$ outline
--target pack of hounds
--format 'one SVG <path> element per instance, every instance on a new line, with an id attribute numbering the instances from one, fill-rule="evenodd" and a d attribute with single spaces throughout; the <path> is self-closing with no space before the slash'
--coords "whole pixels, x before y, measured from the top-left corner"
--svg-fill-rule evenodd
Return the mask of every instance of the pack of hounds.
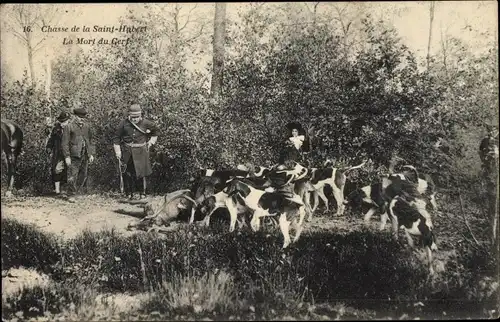
<path id="1" fill-rule="evenodd" d="M 190 225 L 198 218 L 202 220 L 202 224 L 209 225 L 212 214 L 219 208 L 226 208 L 230 216 L 229 232 L 234 232 L 237 222 L 240 229 L 247 225 L 248 220 L 253 231 L 259 231 L 263 217 L 278 218 L 279 226 L 284 239 L 283 248 L 298 240 L 303 229 L 304 221 L 310 221 L 319 204 L 319 197 L 323 200 L 326 210 L 329 210 L 328 199 L 325 194 L 325 186 L 331 187 L 337 206 L 336 216 L 342 216 L 347 205 L 351 206 L 353 210 L 369 208 L 363 215 L 366 223 L 376 213 L 381 214 L 380 230 L 384 230 L 387 220 L 391 221 L 393 234 L 397 239 L 399 228 L 403 229 L 410 246 L 415 246 L 411 235 L 418 236 L 427 253 L 429 270 L 433 275 L 432 258 L 432 251 L 437 250 L 430 210 L 437 211 L 435 186 L 430 176 L 419 173 L 415 167 L 410 165 L 403 166 L 400 172 L 383 175 L 373 184 L 355 190 L 347 196 L 343 196 L 348 172 L 362 167 L 366 162 L 348 168 L 336 168 L 331 160 L 326 160 L 321 168 L 309 168 L 295 162 L 268 167 L 254 166 L 240 166 L 236 169 L 222 170 L 202 169 L 192 180 L 191 188 L 176 191 L 149 202 L 144 206 L 145 216 L 140 220 L 129 225 L 129 229 L 160 230 L 187 212 Z M 6 195 L 10 195 L 13 186 L 17 160 L 23 146 L 23 133 L 18 125 L 8 120 L 2 120 L 2 158 L 8 170 L 8 189 Z M 290 238 L 290 227 L 295 230 L 294 239 Z M 315 199 L 311 207 L 311 195 Z"/>
<path id="2" fill-rule="evenodd" d="M 311 221 L 321 198 L 329 211 L 328 199 L 325 194 L 325 187 L 329 186 L 332 190 L 337 206 L 336 216 L 343 216 L 346 206 L 351 206 L 353 211 L 369 209 L 363 214 L 366 224 L 376 212 L 381 217 L 380 230 L 384 230 L 387 220 L 391 221 L 393 235 L 397 239 L 399 228 L 403 229 L 410 246 L 414 247 L 412 236 L 418 236 L 427 253 L 429 272 L 433 275 L 432 258 L 432 251 L 437 250 L 430 211 L 437 211 L 435 186 L 430 176 L 419 173 L 415 167 L 410 165 L 403 166 L 400 172 L 383 175 L 375 183 L 355 190 L 344 197 L 344 188 L 350 171 L 363 167 L 367 161 L 355 166 L 344 168 L 336 168 L 331 160 L 326 160 L 320 168 L 308 168 L 294 161 L 290 166 L 278 165 L 268 167 L 239 165 L 236 169 L 219 170 L 201 169 L 191 180 L 191 188 L 179 190 L 147 203 L 144 207 L 145 216 L 140 220 L 129 225 L 130 229 L 152 230 L 161 231 L 173 221 L 183 217 L 191 224 L 198 220 L 202 225 L 209 226 L 211 217 L 217 209 L 226 208 L 230 218 L 229 231 L 234 232 L 237 223 L 239 229 L 249 225 L 253 231 L 259 231 L 263 217 L 276 218 L 283 237 L 283 249 L 299 239 L 305 223 Z M 292 240 L 290 236 L 291 228 L 295 233 Z"/>

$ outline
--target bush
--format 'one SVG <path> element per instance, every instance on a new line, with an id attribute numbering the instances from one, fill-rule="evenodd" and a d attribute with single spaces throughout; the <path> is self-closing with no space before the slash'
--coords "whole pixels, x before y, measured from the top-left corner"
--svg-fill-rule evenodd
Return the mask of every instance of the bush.
<path id="1" fill-rule="evenodd" d="M 352 307 L 382 310 L 397 307 L 405 313 L 412 312 L 418 316 L 424 314 L 411 304 L 419 301 L 425 303 L 427 312 L 439 314 L 444 310 L 470 316 L 483 316 L 486 309 L 495 309 L 498 297 L 498 283 L 494 281 L 498 263 L 488 252 L 458 252 L 446 261 L 446 269 L 434 279 L 428 279 L 427 268 L 403 242 L 394 240 L 389 233 L 362 231 L 339 234 L 324 232 L 304 233 L 300 240 L 285 250 L 281 250 L 282 238 L 280 234 L 243 230 L 235 233 L 221 232 L 193 226 L 183 227 L 166 235 L 141 233 L 128 237 L 123 237 L 112 230 L 95 233 L 87 231 L 57 248 L 54 240 L 32 227 L 5 218 L 1 223 L 5 235 L 3 258 L 11 267 L 15 265 L 29 266 L 47 271 L 59 283 L 64 283 L 68 290 L 53 291 L 54 298 L 61 293 L 65 299 L 74 296 L 69 290 L 81 288 L 101 292 L 152 292 L 156 295 L 146 304 L 146 310 L 168 305 L 163 313 L 173 316 L 188 308 L 195 314 L 212 310 L 222 317 L 243 310 L 253 318 L 269 318 L 271 313 L 291 311 L 300 303 L 330 303 L 339 301 Z M 20 295 L 27 304 L 18 304 L 27 309 L 43 290 L 39 287 Z M 45 307 L 53 307 L 54 312 L 64 305 L 50 302 Z M 35 241 L 27 252 L 24 239 Z M 13 231 L 26 232 L 16 239 Z M 234 303 L 234 307 L 218 305 L 227 302 Z M 301 304 L 298 312 L 307 309 Z M 198 293 L 197 301 L 191 297 Z"/>
<path id="2" fill-rule="evenodd" d="M 2 245 L 2 270 L 7 270 L 13 267 L 23 266 L 29 268 L 34 268 L 43 272 L 48 273 L 52 272 L 52 266 L 59 262 L 60 258 L 60 245 L 58 239 L 53 235 L 44 233 L 38 229 L 35 225 L 22 223 L 16 220 L 2 218 L 1 223 Z"/>
<path id="3" fill-rule="evenodd" d="M 202 277 L 184 276 L 175 276 L 171 282 L 165 282 L 160 289 L 156 291 L 150 300 L 144 304 L 143 309 L 146 312 L 158 311 L 162 313 L 170 312 L 172 314 L 186 312 L 191 312 L 195 314 L 209 314 L 215 311 L 219 314 L 228 314 L 234 312 L 238 304 L 238 299 L 231 276 L 223 271 L 212 273 L 205 273 Z"/>
<path id="4" fill-rule="evenodd" d="M 3 318 L 12 318 L 17 317 L 26 318 L 30 318 L 43 315 L 60 313 L 71 308 L 77 308 L 93 302 L 95 297 L 95 292 L 89 289 L 85 289 L 78 285 L 62 283 L 51 283 L 44 286 L 37 286 L 30 288 L 23 288 L 16 293 L 9 295 L 5 298 L 2 298 L 2 314 Z"/>
<path id="5" fill-rule="evenodd" d="M 400 243 L 395 241 L 387 234 L 375 234 L 367 231 L 341 235 L 334 235 L 323 233 L 305 234 L 297 244 L 283 252 L 280 248 L 282 236 L 243 231 L 235 234 L 224 233 L 216 234 L 197 228 L 176 231 L 162 239 L 150 234 L 140 234 L 127 238 L 116 235 L 112 232 L 94 233 L 87 232 L 69 243 L 64 250 L 66 273 L 83 283 L 98 281 L 103 290 L 136 292 L 161 289 L 164 284 L 174 280 L 178 276 L 191 276 L 200 278 L 209 272 L 226 271 L 233 276 L 237 291 L 258 302 L 268 300 L 270 294 L 275 294 L 277 290 L 303 295 L 304 291 L 316 300 L 328 301 L 340 298 L 345 299 L 377 298 L 382 299 L 406 298 L 420 295 L 420 286 L 426 275 L 424 266 L 414 260 L 412 255 Z"/>

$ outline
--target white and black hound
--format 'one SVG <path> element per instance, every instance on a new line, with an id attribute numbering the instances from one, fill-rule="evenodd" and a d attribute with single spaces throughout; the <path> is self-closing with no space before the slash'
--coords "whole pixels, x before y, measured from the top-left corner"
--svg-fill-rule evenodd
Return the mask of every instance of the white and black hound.
<path id="1" fill-rule="evenodd" d="M 402 172 L 406 179 L 413 182 L 417 184 L 417 191 L 428 198 L 434 210 L 438 210 L 436 199 L 436 186 L 430 175 L 426 174 L 419 173 L 415 167 L 411 165 L 404 165 L 403 168 L 408 169 Z"/>
<path id="2" fill-rule="evenodd" d="M 250 223 L 253 230 L 258 231 L 260 227 L 260 218 L 268 216 L 275 216 L 279 214 L 279 221 L 280 229 L 283 235 L 284 241 L 283 248 L 288 247 L 291 242 L 289 231 L 291 223 L 296 232 L 293 241 L 296 242 L 299 238 L 302 231 L 302 225 L 304 220 L 305 214 L 304 204 L 299 196 L 295 194 L 289 194 L 277 192 L 268 192 L 254 187 L 249 183 L 242 180 L 234 179 L 225 190 L 235 204 L 242 203 L 254 212 Z M 236 221 L 237 212 L 234 208 L 229 210 L 232 218 L 232 222 Z"/>
<path id="3" fill-rule="evenodd" d="M 389 215 L 386 214 L 382 215 L 384 223 L 389 218 L 392 224 L 392 231 L 397 240 L 399 228 L 403 228 L 409 244 L 413 249 L 414 243 L 411 235 L 420 236 L 423 245 L 427 254 L 430 275 L 435 274 L 432 265 L 432 251 L 436 251 L 438 250 L 435 237 L 433 233 L 433 227 L 431 219 L 427 212 L 422 210 L 422 205 L 425 209 L 425 202 L 423 205 L 421 200 L 411 198 L 407 201 L 402 197 L 398 196 L 392 199 L 388 207 L 388 211 Z"/>
<path id="4" fill-rule="evenodd" d="M 251 210 L 233 196 L 229 196 L 226 188 L 208 197 L 201 202 L 200 209 L 203 215 L 205 215 L 204 222 L 205 226 L 209 226 L 211 216 L 218 208 L 227 208 L 230 214 L 230 232 L 234 231 L 238 213 L 242 214 Z M 250 184 L 257 189 L 264 190 L 270 187 L 270 181 L 267 179 L 257 177 L 251 178 L 240 179 Z M 240 229 L 245 223 L 243 220 L 240 224 Z"/>
<path id="5" fill-rule="evenodd" d="M 196 202 L 191 209 L 191 215 L 189 221 L 191 225 L 194 221 L 196 210 L 203 201 L 213 195 L 221 191 L 226 187 L 228 182 L 233 178 L 245 178 L 249 176 L 249 172 L 244 170 L 224 170 L 202 169 L 197 173 L 197 178 L 192 178 L 193 184 L 190 191 L 193 193 Z"/>
<path id="6" fill-rule="evenodd" d="M 346 181 L 346 174 L 350 171 L 361 167 L 367 162 L 365 161 L 358 165 L 344 169 L 334 168 L 332 161 L 328 160 L 324 163 L 324 168 L 313 169 L 310 181 L 316 193 L 313 193 L 314 197 L 314 206 L 312 209 L 313 212 L 318 207 L 319 203 L 318 195 L 324 201 L 327 212 L 329 210 L 328 199 L 325 194 L 324 191 L 325 186 L 328 185 L 332 188 L 335 199 L 337 203 L 337 215 L 342 215 L 345 209 L 344 202 L 344 188 Z"/>
<path id="7" fill-rule="evenodd" d="M 264 177 L 268 178 L 272 187 L 279 192 L 286 192 L 292 194 L 297 194 L 301 199 L 304 204 L 306 213 L 309 214 L 308 217 L 309 221 L 312 217 L 312 208 L 310 205 L 309 196 L 314 190 L 310 183 L 311 171 L 307 168 L 296 162 L 293 162 L 293 168 L 289 169 L 285 169 L 284 167 L 278 167 L 268 172 Z"/>
<path id="8" fill-rule="evenodd" d="M 344 205 L 350 204 L 354 208 L 360 207 L 362 211 L 366 206 L 368 210 L 364 215 L 364 219 L 365 223 L 368 223 L 371 217 L 377 212 L 381 215 L 385 213 L 387 210 L 388 203 L 397 196 L 409 196 L 415 198 L 421 198 L 421 194 L 419 193 L 416 185 L 409 181 L 402 175 L 391 175 L 382 177 L 380 182 L 365 186 L 350 193 L 344 201 Z M 381 221 L 381 229 L 383 229 L 384 225 Z M 425 203 L 423 200 L 419 199 L 420 201 Z"/>

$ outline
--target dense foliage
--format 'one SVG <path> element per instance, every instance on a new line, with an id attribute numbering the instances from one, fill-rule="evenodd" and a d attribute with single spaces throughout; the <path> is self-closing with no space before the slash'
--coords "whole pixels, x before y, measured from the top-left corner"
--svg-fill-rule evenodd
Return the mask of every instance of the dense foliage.
<path id="1" fill-rule="evenodd" d="M 356 21 L 357 34 L 364 42 L 356 48 L 347 45 L 345 36 L 331 21 L 307 17 L 292 4 L 276 5 L 277 12 L 256 6 L 241 15 L 241 22 L 237 25 L 228 20 L 223 96 L 219 101 L 211 100 L 207 91 L 207 73 L 186 69 L 186 63 L 197 61 L 208 42 L 205 34 L 190 38 L 182 31 L 172 27 L 169 18 L 152 9 L 142 15 L 131 11 L 122 22 L 148 26 L 147 32 L 134 34 L 130 47 L 96 47 L 87 54 L 77 47 L 70 47 L 53 65 L 52 95 L 48 101 L 39 89 L 32 89 L 26 75 L 22 82 L 2 82 L 2 117 L 13 119 L 23 126 L 26 136 L 25 154 L 20 159 L 18 186 L 39 192 L 48 189 L 48 169 L 46 159 L 42 158 L 45 135 L 44 117 L 53 118 L 63 109 L 70 110 L 75 102 L 81 102 L 87 109 L 97 136 L 97 159 L 90 169 L 89 188 L 101 190 L 117 189 L 118 177 L 111 146 L 111 136 L 126 108 L 134 101 L 142 105 L 146 117 L 156 120 L 161 130 L 158 143 L 153 149 L 154 175 L 151 179 L 152 192 L 162 192 L 185 186 L 191 172 L 200 167 L 224 168 L 247 162 L 265 165 L 275 164 L 285 136 L 284 125 L 292 120 L 321 129 L 320 144 L 313 153 L 313 164 L 321 163 L 325 157 L 342 158 L 351 164 L 370 157 L 377 166 L 386 166 L 392 154 L 396 153 L 422 170 L 435 175 L 435 180 L 442 186 L 453 187 L 461 179 L 472 180 L 478 170 L 477 147 L 483 121 L 496 117 L 498 89 L 496 77 L 496 48 L 476 55 L 457 39 L 449 39 L 448 52 L 437 54 L 428 70 L 421 68 L 414 54 L 403 45 L 395 30 L 382 21 L 376 21 L 367 14 Z M 307 22 L 303 24 L 286 24 L 284 19 Z"/>

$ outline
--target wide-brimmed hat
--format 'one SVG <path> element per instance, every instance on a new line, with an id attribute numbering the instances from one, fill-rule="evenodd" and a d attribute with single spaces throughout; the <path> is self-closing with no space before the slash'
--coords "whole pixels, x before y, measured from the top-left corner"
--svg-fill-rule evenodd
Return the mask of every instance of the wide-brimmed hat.
<path id="1" fill-rule="evenodd" d="M 62 111 L 57 118 L 58 121 L 61 122 L 61 123 L 66 121 L 70 118 L 70 114 L 68 112 L 64 111 Z"/>
<path id="2" fill-rule="evenodd" d="M 141 108 L 139 104 L 134 104 L 130 106 L 128 110 L 128 114 L 129 116 L 133 116 L 137 117 L 138 116 L 140 117 L 142 114 Z"/>
<path id="3" fill-rule="evenodd" d="M 73 109 L 73 113 L 77 116 L 84 118 L 87 116 L 87 112 L 85 108 L 83 107 L 78 107 Z"/>
<path id="4" fill-rule="evenodd" d="M 293 129 L 297 129 L 299 135 L 305 135 L 305 131 L 302 125 L 298 122 L 288 122 L 285 127 L 289 134 L 290 136 L 291 134 Z"/>

